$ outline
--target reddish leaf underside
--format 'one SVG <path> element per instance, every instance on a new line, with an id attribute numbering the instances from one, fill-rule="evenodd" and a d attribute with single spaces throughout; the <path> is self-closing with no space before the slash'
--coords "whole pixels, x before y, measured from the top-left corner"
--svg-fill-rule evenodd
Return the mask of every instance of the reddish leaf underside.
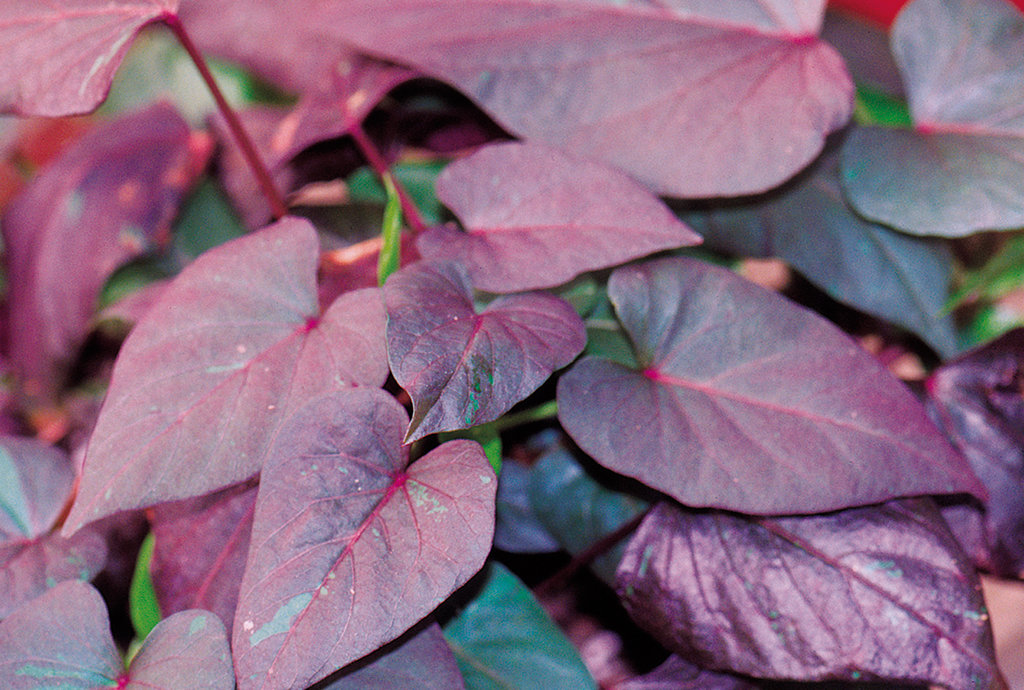
<path id="1" fill-rule="evenodd" d="M 359 385 L 379 386 L 387 375 L 383 336 L 384 316 L 382 299 L 376 289 L 346 293 L 320 315 L 314 286 L 319 243 L 310 223 L 288 217 L 273 226 L 210 250 L 184 269 L 164 291 L 128 337 L 119 355 L 108 394 L 89 444 L 78 496 L 65 526 L 66 533 L 115 511 L 200 495 L 244 480 L 258 472 L 282 420 L 305 401 L 327 391 Z"/>
<path id="2" fill-rule="evenodd" d="M 557 286 L 584 272 L 612 266 L 665 249 L 698 244 L 701 239 L 678 220 L 658 198 L 621 173 L 596 162 L 577 159 L 540 144 L 511 142 L 485 146 L 469 157 L 450 164 L 437 179 L 437 197 L 458 216 L 466 232 L 447 226 L 435 228 L 418 239 L 418 248 L 425 259 L 458 259 L 466 268 L 475 288 L 501 294 Z"/>
<path id="3" fill-rule="evenodd" d="M 305 406 L 285 424 L 262 473 L 250 551 L 234 626 L 233 647 L 240 689 L 304 687 L 394 639 L 426 615 L 481 567 L 492 545 L 496 480 L 478 443 L 458 440 L 442 445 L 406 468 L 408 450 L 400 443 L 408 422 L 404 409 L 385 392 L 366 388 L 330 394 Z"/>
<path id="4" fill-rule="evenodd" d="M 57 116 L 90 112 L 106 97 L 115 72 L 137 31 L 148 23 L 176 12 L 179 0 L 62 0 L 58 2 L 28 2 L 21 0 L 3 0 L 0 4 L 0 53 L 5 57 L 0 64 L 0 111 L 29 115 Z"/>
<path id="5" fill-rule="evenodd" d="M 387 334 L 389 363 L 396 381 L 409 393 L 415 408 L 406 440 L 410 442 L 433 432 L 466 428 L 496 419 L 539 387 L 557 369 L 571 362 L 585 346 L 586 336 L 582 320 L 566 301 L 544 293 L 505 296 L 497 299 L 478 314 L 472 300 L 472 288 L 464 270 L 456 264 L 420 262 L 392 274 L 384 289 L 388 315 Z"/>
<path id="6" fill-rule="evenodd" d="M 932 503 L 920 499 L 801 518 L 756 519 L 723 513 L 686 510 L 669 503 L 661 504 L 647 517 L 631 541 L 618 571 L 618 591 L 634 619 L 672 650 L 709 668 L 776 679 L 819 680 L 881 680 L 939 684 L 949 688 L 1001 688 L 986 611 L 978 578 Z"/>
<path id="7" fill-rule="evenodd" d="M 753 513 L 813 513 L 909 495 L 970 492 L 983 497 L 985 492 L 967 464 L 929 420 L 922 405 L 882 365 L 826 320 L 725 270 L 691 259 L 662 259 L 617 270 L 609 280 L 609 293 L 619 318 L 633 342 L 639 364 L 637 370 L 591 356 L 582 360 L 558 381 L 559 419 L 582 449 L 610 469 L 634 477 L 688 505 L 716 507 Z"/>
<path id="8" fill-rule="evenodd" d="M 29 395 L 55 395 L 61 384 L 60 376 L 87 334 L 102 285 L 118 266 L 166 241 L 169 226 L 185 193 L 206 163 L 211 148 L 205 136 L 191 136 L 188 126 L 168 104 L 158 104 L 92 130 L 43 171 L 5 213 L 2 224 L 9 281 L 7 351 Z"/>

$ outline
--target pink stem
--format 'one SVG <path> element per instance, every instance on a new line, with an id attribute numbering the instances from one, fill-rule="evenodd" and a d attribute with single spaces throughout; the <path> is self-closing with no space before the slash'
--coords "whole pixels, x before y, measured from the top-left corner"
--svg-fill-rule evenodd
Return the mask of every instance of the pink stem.
<path id="1" fill-rule="evenodd" d="M 378 149 L 365 132 L 360 124 L 352 123 L 349 127 L 349 131 L 360 151 L 379 177 L 390 175 L 389 167 Z M 414 233 L 419 234 L 427 229 L 419 213 L 418 209 L 412 201 L 398 180 L 391 176 L 401 205 L 404 216 Z"/>

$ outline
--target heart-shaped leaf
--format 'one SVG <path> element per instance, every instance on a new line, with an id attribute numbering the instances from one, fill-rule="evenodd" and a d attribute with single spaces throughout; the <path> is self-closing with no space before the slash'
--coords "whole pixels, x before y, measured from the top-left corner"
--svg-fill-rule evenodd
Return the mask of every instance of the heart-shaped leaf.
<path id="1" fill-rule="evenodd" d="M 323 686 L 320 690 L 406 690 L 413 688 L 424 690 L 462 690 L 465 686 L 454 656 L 439 626 L 435 623 L 431 623 L 421 630 L 413 630 L 392 644 L 353 664 L 339 676 Z"/>
<path id="2" fill-rule="evenodd" d="M 29 394 L 55 396 L 62 382 L 61 376 L 87 335 L 103 284 L 119 265 L 167 241 L 169 226 L 185 193 L 206 163 L 211 146 L 206 135 L 191 136 L 187 125 L 169 105 L 159 104 L 95 128 L 45 168 L 4 213 L 2 225 L 9 282 L 7 352 Z"/>
<path id="3" fill-rule="evenodd" d="M 1004 688 L 995 662 L 987 613 L 977 577 L 931 501 L 915 500 L 798 518 L 756 519 L 716 512 L 697 512 L 664 503 L 653 509 L 632 539 L 618 571 L 618 591 L 633 618 L 671 650 L 706 667 L 767 678 L 807 680 L 841 679 L 940 684 L 949 688 Z"/>
<path id="4" fill-rule="evenodd" d="M 845 143 L 842 158 L 844 184 L 852 204 L 867 218 L 916 234 L 956 237 L 987 229 L 1011 229 L 1024 225 L 1024 88 L 1024 14 L 1004 0 L 916 0 L 902 10 L 891 30 L 892 50 L 904 80 L 916 129 L 865 128 L 855 131 Z"/>
<path id="5" fill-rule="evenodd" d="M 283 426 L 261 476 L 250 550 L 234 625 L 233 649 L 240 688 L 302 688 L 403 634 L 481 568 L 492 543 L 496 479 L 479 444 L 458 439 L 442 445 L 407 467 L 407 449 L 400 443 L 408 421 L 404 408 L 384 392 L 370 388 L 331 393 L 306 405 Z"/>
<path id="6" fill-rule="evenodd" d="M 5 0 L 0 6 L 0 54 L 4 55 L 0 70 L 0 111 L 35 115 L 56 116 L 88 112 L 96 108 L 108 92 L 114 73 L 122 60 L 134 35 L 147 23 L 174 14 L 179 0 L 63 0 L 59 2 L 22 2 L 18 0 Z"/>
<path id="7" fill-rule="evenodd" d="M 744 203 L 682 214 L 683 219 L 704 235 L 708 247 L 744 256 L 773 256 L 782 258 L 811 282 L 839 301 L 903 326 L 917 334 L 943 355 L 955 354 L 957 346 L 952 316 L 945 311 L 952 272 L 952 253 L 942 240 L 911 237 L 859 217 L 845 204 L 840 183 L 838 153 L 833 146 L 808 170 L 780 190 Z"/>
<path id="8" fill-rule="evenodd" d="M 386 14 L 375 0 L 329 3 L 274 0 L 225 16 L 222 3 L 198 0 L 186 6 L 185 23 L 195 27 L 205 47 L 247 63 L 278 63 L 296 47 L 304 52 L 330 38 L 412 67 L 454 85 L 513 133 L 617 166 L 660 193 L 698 197 L 761 192 L 782 182 L 815 157 L 827 133 L 845 124 L 852 110 L 852 84 L 839 56 L 817 37 L 825 0 L 737 0 L 727 3 L 686 0 L 658 4 L 603 1 L 575 3 L 558 0 L 476 0 L 454 3 L 443 0 L 403 0 L 389 2 Z M 281 15 L 294 20 L 282 25 Z"/>
<path id="9" fill-rule="evenodd" d="M 392 274 L 384 289 L 388 315 L 387 332 L 388 357 L 395 380 L 411 395 L 414 411 L 407 438 L 410 442 L 431 433 L 464 428 L 492 421 L 533 392 L 557 369 L 569 363 L 582 351 L 586 338 L 582 320 L 569 304 L 554 296 L 541 293 L 500 297 L 478 314 L 472 300 L 472 287 L 463 269 L 456 264 L 420 262 Z"/>
<path id="10" fill-rule="evenodd" d="M 619 269 L 611 275 L 608 292 L 621 322 L 633 341 L 639 364 L 636 369 L 593 357 L 584 358 L 558 381 L 559 417 L 565 429 L 586 453 L 612 470 L 638 479 L 688 505 L 718 507 L 752 513 L 812 513 L 910 495 L 968 492 L 986 494 L 968 465 L 929 420 L 921 403 L 877 361 L 826 320 L 725 270 L 693 259 L 671 258 Z"/>
<path id="11" fill-rule="evenodd" d="M 127 673 L 126 690 L 176 690 L 183 687 L 216 690 L 232 690 L 235 686 L 229 645 L 225 626 L 218 616 L 203 610 L 186 610 L 165 618 L 152 630 L 132 660 Z"/>
<path id="12" fill-rule="evenodd" d="M 675 218 L 660 200 L 623 174 L 598 163 L 577 159 L 543 145 L 510 142 L 486 146 L 469 157 L 450 164 L 437 179 L 437 197 L 458 216 L 467 233 L 448 226 L 437 227 L 419 238 L 417 245 L 425 259 L 457 259 L 467 268 L 472 284 L 478 289 L 500 294 L 557 286 L 586 271 L 609 267 L 662 250 L 698 244 L 701 239 Z"/>
<path id="13" fill-rule="evenodd" d="M 503 688 L 596 688 L 595 683 L 576 650 L 523 583 L 498 562 L 492 562 L 487 565 L 478 595 L 445 626 L 444 631 L 468 686 L 476 690 L 499 690 Z"/>
<path id="14" fill-rule="evenodd" d="M 308 221 L 288 217 L 273 226 L 214 248 L 185 268 L 162 293 L 128 337 L 116 362 L 111 385 L 89 444 L 78 496 L 65 526 L 66 532 L 112 512 L 203 494 L 245 480 L 259 471 L 264 457 L 284 417 L 307 400 L 325 392 L 354 385 L 380 386 L 386 378 L 383 302 L 375 288 L 345 294 L 320 315 L 315 284 L 319 240 Z"/>

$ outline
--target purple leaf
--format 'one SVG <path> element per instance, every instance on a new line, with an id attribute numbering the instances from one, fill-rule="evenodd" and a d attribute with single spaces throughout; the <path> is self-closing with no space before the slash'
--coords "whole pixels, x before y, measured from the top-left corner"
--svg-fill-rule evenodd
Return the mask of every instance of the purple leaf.
<path id="1" fill-rule="evenodd" d="M 696 197 L 755 193 L 779 184 L 816 156 L 827 133 L 845 124 L 852 111 L 852 84 L 839 56 L 817 37 L 825 0 L 714 3 L 686 0 L 658 4 L 644 3 L 479 0 L 455 3 L 438 0 L 391 1 L 383 14 L 377 1 L 362 0 L 337 3 L 275 1 L 224 17 L 217 2 L 190 3 L 183 17 L 203 37 L 203 46 L 251 64 L 265 61 L 269 45 L 277 56 L 297 44 L 303 51 L 331 40 L 353 44 L 370 54 L 397 61 L 454 85 L 513 133 L 617 166 L 660 193 Z M 296 19 L 282 27 L 281 15 Z"/>
<path id="2" fill-rule="evenodd" d="M 645 519 L 629 546 L 618 571 L 618 590 L 631 616 L 671 650 L 708 668 L 770 678 L 806 680 L 841 679 L 935 683 L 951 688 L 1004 688 L 996 667 L 988 618 L 977 577 L 933 505 L 928 501 L 905 501 L 817 516 L 770 519 L 756 519 L 715 512 L 688 511 L 664 502 Z"/>
<path id="3" fill-rule="evenodd" d="M 152 579 L 162 613 L 166 615 L 193 608 L 200 608 L 216 613 L 227 626 L 232 624 L 249 545 L 256 495 L 256 485 L 249 482 L 209 496 L 156 506 L 153 510 L 151 521 L 155 544 L 151 566 Z"/>
<path id="4" fill-rule="evenodd" d="M 318 685 L 318 690 L 408 690 L 413 687 L 422 690 L 461 690 L 465 686 L 452 652 L 437 623 L 432 623 L 411 635 L 396 641 L 397 646 L 390 645 L 350 666 L 347 670 L 322 687 Z"/>
<path id="5" fill-rule="evenodd" d="M 480 446 L 472 441 L 450 441 L 407 467 L 407 450 L 400 442 L 408 421 L 403 408 L 385 392 L 372 389 L 355 389 L 326 395 L 299 410 L 281 430 L 261 477 L 250 551 L 234 626 L 233 645 L 240 689 L 305 687 L 401 635 L 465 582 L 481 567 L 492 543 L 496 479 Z"/>
<path id="6" fill-rule="evenodd" d="M 128 670 L 126 690 L 176 690 L 180 688 L 207 688 L 211 690 L 233 690 L 234 678 L 228 641 L 225 626 L 217 616 L 202 610 L 190 610 L 177 613 L 161 621 L 150 633 L 133 659 Z"/>
<path id="7" fill-rule="evenodd" d="M 1024 399 L 1021 394 L 1024 377 L 1024 330 L 1018 329 L 937 369 L 927 382 L 928 402 L 934 417 L 953 442 L 964 454 L 990 494 L 985 506 L 983 540 L 987 553 L 984 565 L 1007 577 L 1018 577 L 1024 570 Z M 962 518 L 951 523 L 956 534 L 964 524 Z"/>
<path id="8" fill-rule="evenodd" d="M 675 655 L 671 655 L 668 659 L 651 672 L 616 685 L 614 690 L 755 690 L 756 686 L 735 676 L 702 669 Z"/>
<path id="9" fill-rule="evenodd" d="M 619 269 L 611 275 L 608 291 L 619 318 L 635 345 L 638 369 L 591 357 L 584 358 L 558 381 L 559 419 L 582 449 L 611 470 L 634 477 L 688 505 L 716 507 L 754 513 L 813 513 L 908 495 L 971 492 L 983 497 L 985 492 L 967 464 L 929 420 L 922 405 L 883 366 L 826 320 L 723 269 L 680 257 Z"/>
<path id="10" fill-rule="evenodd" d="M 866 128 L 854 132 L 844 146 L 842 163 L 845 188 L 853 205 L 866 217 L 914 234 L 957 237 L 988 229 L 1014 229 L 1024 224 L 1024 118 L 1024 17 L 1018 9 L 1004 0 L 916 0 L 903 9 L 892 28 L 892 49 L 907 89 L 915 130 Z"/>
<path id="11" fill-rule="evenodd" d="M 288 217 L 273 226 L 214 248 L 185 268 L 164 291 L 126 339 L 117 362 L 108 394 L 89 444 L 78 496 L 65 526 L 66 533 L 113 512 L 204 494 L 244 480 L 257 473 L 284 417 L 306 401 L 327 391 L 359 385 L 380 386 L 386 378 L 383 304 L 378 290 L 349 292 L 319 314 L 315 281 L 318 247 L 317 235 L 306 221 Z"/>
<path id="12" fill-rule="evenodd" d="M 206 162 L 210 147 L 205 135 L 192 138 L 187 125 L 169 105 L 157 104 L 143 111 L 115 120 L 90 132 L 41 173 L 11 205 L 2 219 L 9 284 L 7 350 L 29 394 L 55 395 L 61 382 L 58 377 L 89 331 L 97 300 L 105 281 L 119 265 L 167 240 L 169 226 L 185 193 Z"/>
<path id="13" fill-rule="evenodd" d="M 0 111 L 37 115 L 56 116 L 88 112 L 96 108 L 106 96 L 115 72 L 128 49 L 131 39 L 145 24 L 176 13 L 178 0 L 62 0 L 58 2 L 24 2 L 20 0 L 4 0 L 0 6 L 0 51 L 4 56 L 0 73 Z"/>
<path id="14" fill-rule="evenodd" d="M 7 690 L 36 690 L 41 687 L 59 687 L 68 690 L 93 690 L 98 687 L 116 687 L 124 672 L 121 660 L 110 633 L 106 606 L 98 592 L 88 584 L 73 581 L 60 584 L 45 594 L 25 605 L 0 622 L 0 685 Z"/>
<path id="15" fill-rule="evenodd" d="M 881 91 L 896 98 L 903 97 L 903 88 L 898 69 L 890 53 L 888 39 L 884 27 L 850 13 L 830 8 L 826 13 L 820 36 L 836 49 L 843 59 L 851 76 L 856 84 Z"/>
<path id="16" fill-rule="evenodd" d="M 472 300 L 472 288 L 462 268 L 454 263 L 437 264 L 421 262 L 392 274 L 384 289 L 388 315 L 387 334 L 388 357 L 395 380 L 410 394 L 414 410 L 406 441 L 410 442 L 434 432 L 461 429 L 495 420 L 539 387 L 555 370 L 571 362 L 583 348 L 586 338 L 583 323 L 571 306 L 559 298 L 541 293 L 500 297 L 478 314 Z"/>
<path id="17" fill-rule="evenodd" d="M 466 266 L 474 287 L 497 294 L 558 286 L 587 271 L 605 268 L 666 249 L 698 244 L 701 239 L 684 225 L 657 198 L 624 175 L 599 163 L 579 160 L 542 145 L 511 142 L 486 146 L 470 157 L 451 163 L 437 179 L 437 197 L 458 216 L 467 233 L 448 226 L 436 227 L 418 240 L 418 248 L 425 259 L 456 259 Z"/>

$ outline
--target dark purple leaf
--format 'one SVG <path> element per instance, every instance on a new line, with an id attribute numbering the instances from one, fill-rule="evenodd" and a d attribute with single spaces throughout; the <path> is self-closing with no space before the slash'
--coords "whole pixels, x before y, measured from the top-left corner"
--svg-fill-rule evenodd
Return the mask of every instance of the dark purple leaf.
<path id="1" fill-rule="evenodd" d="M 615 686 L 614 690 L 754 690 L 758 687 L 735 676 L 702 669 L 675 655 L 671 655 L 668 659 L 651 672 Z"/>
<path id="2" fill-rule="evenodd" d="M 582 320 L 566 301 L 543 293 L 499 297 L 478 314 L 472 300 L 472 288 L 463 269 L 455 263 L 419 263 L 392 274 L 384 289 L 388 315 L 387 333 L 388 357 L 395 380 L 411 395 L 414 411 L 406 440 L 410 442 L 433 432 L 461 429 L 495 420 L 539 387 L 555 370 L 571 362 L 583 348 L 586 338 Z"/>
<path id="3" fill-rule="evenodd" d="M 0 52 L 4 57 L 0 71 L 0 111 L 49 116 L 56 116 L 88 112 L 96 108 L 106 96 L 115 72 L 128 49 L 131 39 L 147 23 L 176 13 L 178 0 L 62 0 L 58 2 L 24 2 L 20 0 L 4 0 L 0 6 Z"/>
<path id="4" fill-rule="evenodd" d="M 124 672 L 123 665 L 110 633 L 106 605 L 98 592 L 88 584 L 80 582 L 65 582 L 22 607 L 0 622 L 0 685 L 7 690 L 37 690 L 41 687 L 58 687 L 68 690 L 93 690 L 98 687 L 116 687 Z"/>
<path id="5" fill-rule="evenodd" d="M 984 497 L 984 491 L 968 465 L 929 420 L 919 401 L 873 357 L 824 319 L 723 269 L 691 259 L 671 258 L 620 269 L 611 274 L 608 291 L 619 318 L 634 344 L 639 364 L 636 369 L 592 357 L 584 358 L 558 381 L 559 419 L 581 448 L 611 470 L 634 477 L 688 505 L 716 507 L 755 513 L 810 513 L 875 502 L 906 495 L 970 492 Z"/>
<path id="6" fill-rule="evenodd" d="M 854 132 L 844 145 L 842 166 L 845 188 L 857 211 L 871 219 L 914 234 L 957 237 L 988 229 L 1012 229 L 1024 225 L 1024 52 L 1024 15 L 1005 0 L 916 0 L 903 9 L 892 27 L 892 49 L 905 83 L 915 130 L 867 128 Z"/>
<path id="7" fill-rule="evenodd" d="M 937 369 L 927 382 L 930 408 L 935 419 L 965 456 L 990 494 L 985 506 L 983 540 L 989 556 L 982 563 L 1004 576 L 1019 577 L 1024 570 L 1024 395 L 1024 330 L 1018 329 Z M 950 522 L 956 534 L 972 518 L 961 516 Z"/>
<path id="8" fill-rule="evenodd" d="M 437 179 L 437 197 L 457 215 L 467 232 L 448 226 L 436 227 L 417 241 L 421 254 L 427 259 L 456 259 L 466 266 L 474 287 L 498 294 L 557 286 L 584 272 L 612 266 L 665 249 L 698 244 L 701 239 L 678 220 L 655 196 L 621 173 L 597 163 L 576 159 L 543 145 L 509 142 L 486 146 L 473 155 L 450 164 Z"/>
<path id="9" fill-rule="evenodd" d="M 809 517 L 757 519 L 716 512 L 688 511 L 668 503 L 658 506 L 645 520 L 629 545 L 618 573 L 618 591 L 633 618 L 671 650 L 706 667 L 769 678 L 806 680 L 841 679 L 936 683 L 949 688 L 1004 688 L 996 667 L 988 619 L 978 578 L 932 503 L 920 499 Z"/>
<path id="10" fill-rule="evenodd" d="M 210 250 L 180 272 L 133 330 L 121 350 L 106 399 L 89 444 L 77 499 L 65 526 L 67 533 L 112 512 L 204 494 L 244 480 L 257 473 L 284 417 L 306 401 L 327 391 L 359 385 L 380 386 L 386 378 L 383 302 L 377 289 L 347 293 L 320 315 L 315 282 L 318 247 L 317 235 L 307 221 L 289 217 L 273 226 Z"/>
<path id="11" fill-rule="evenodd" d="M 233 648 L 240 689 L 304 687 L 394 639 L 426 615 L 481 567 L 492 543 L 496 480 L 481 448 L 474 442 L 458 440 L 442 445 L 406 468 L 408 450 L 400 443 L 408 421 L 404 409 L 386 393 L 372 389 L 356 389 L 326 395 L 299 410 L 281 430 L 262 474 L 249 555 L 234 626 Z"/>
<path id="12" fill-rule="evenodd" d="M 202 610 L 190 610 L 177 613 L 161 621 L 150 633 L 132 660 L 127 673 L 128 682 L 124 690 L 177 690 L 181 688 L 217 690 L 232 690 L 235 686 L 229 645 L 225 626 L 217 616 Z"/>
<path id="13" fill-rule="evenodd" d="M 453 3 L 440 0 L 391 1 L 383 14 L 378 3 L 362 0 L 342 3 L 292 2 L 276 0 L 225 15 L 219 2 L 190 2 L 183 15 L 209 49 L 253 65 L 277 60 L 296 45 L 305 53 L 331 40 L 353 44 L 369 53 L 406 64 L 454 85 L 513 133 L 617 166 L 660 193 L 694 197 L 755 193 L 777 185 L 815 157 L 827 133 L 845 124 L 852 111 L 852 84 L 838 55 L 817 38 L 825 0 L 713 3 L 695 0 L 677 0 L 669 4 L 600 2 L 568 3 L 560 0 L 500 2 L 493 0 Z M 282 27 L 282 15 L 295 20 Z"/>
<path id="14" fill-rule="evenodd" d="M 162 613 L 166 615 L 193 608 L 200 608 L 216 613 L 227 626 L 232 624 L 249 545 L 257 487 L 253 484 L 244 484 L 204 497 L 154 507 L 151 521 L 155 544 L 151 566 L 152 579 Z"/>
<path id="15" fill-rule="evenodd" d="M 559 543 L 547 530 L 538 518 L 530 502 L 529 490 L 531 473 L 531 468 L 512 458 L 504 458 L 501 464 L 496 500 L 496 520 L 494 542 L 496 548 L 515 553 L 548 553 L 560 550 Z"/>
<path id="16" fill-rule="evenodd" d="M 825 16 L 820 36 L 836 49 L 843 58 L 849 72 L 856 84 L 879 90 L 891 96 L 899 98 L 903 96 L 903 87 L 898 69 L 890 53 L 887 34 L 883 27 L 849 13 L 830 9 Z"/>
<path id="17" fill-rule="evenodd" d="M 942 355 L 952 355 L 957 349 L 953 320 L 946 308 L 952 270 L 952 253 L 942 240 L 911 237 L 860 218 L 846 205 L 840 185 L 838 156 L 834 148 L 791 183 L 781 189 L 745 203 L 682 214 L 683 219 L 702 234 L 711 248 L 746 256 L 775 256 L 783 259 L 834 299 L 905 327 L 919 335 Z"/>
<path id="18" fill-rule="evenodd" d="M 54 394 L 61 382 L 58 377 L 88 333 L 102 286 L 119 265 L 167 240 L 168 229 L 182 199 L 197 174 L 204 167 L 211 148 L 205 136 L 191 137 L 187 124 L 169 105 L 159 104 L 92 130 L 47 168 L 14 201 L 2 218 L 9 286 L 7 310 L 7 352 L 29 394 Z"/>
<path id="19" fill-rule="evenodd" d="M 330 682 L 317 686 L 317 690 L 411 690 L 461 690 L 465 686 L 452 652 L 437 623 L 431 623 L 423 629 L 396 641 L 397 645 L 390 645 L 354 664 Z"/>

